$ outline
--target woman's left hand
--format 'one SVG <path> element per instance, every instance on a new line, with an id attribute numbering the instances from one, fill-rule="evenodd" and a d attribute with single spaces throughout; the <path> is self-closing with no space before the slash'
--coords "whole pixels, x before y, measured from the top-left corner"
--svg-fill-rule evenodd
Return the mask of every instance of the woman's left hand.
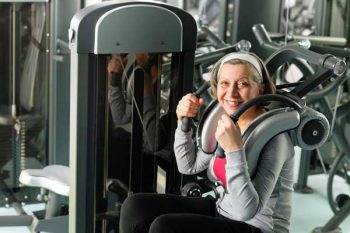
<path id="1" fill-rule="evenodd" d="M 225 152 L 231 152 L 236 151 L 243 148 L 243 143 L 240 128 L 237 123 L 235 124 L 231 118 L 226 114 L 223 114 L 221 118 L 218 122 L 218 125 L 215 133 L 215 137 L 218 142 L 222 148 Z"/>

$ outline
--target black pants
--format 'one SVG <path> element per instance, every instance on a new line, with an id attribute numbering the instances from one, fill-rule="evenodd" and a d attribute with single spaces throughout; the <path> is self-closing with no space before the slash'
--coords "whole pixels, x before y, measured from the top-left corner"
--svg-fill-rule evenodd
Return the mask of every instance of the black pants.
<path id="1" fill-rule="evenodd" d="M 177 195 L 163 194 L 135 194 L 126 199 L 122 206 L 120 220 L 120 233 L 192 233 L 196 232 L 207 233 L 258 233 L 262 231 L 243 222 L 234 221 L 221 216 L 216 213 L 216 209 L 215 200 L 204 198 L 185 197 Z"/>

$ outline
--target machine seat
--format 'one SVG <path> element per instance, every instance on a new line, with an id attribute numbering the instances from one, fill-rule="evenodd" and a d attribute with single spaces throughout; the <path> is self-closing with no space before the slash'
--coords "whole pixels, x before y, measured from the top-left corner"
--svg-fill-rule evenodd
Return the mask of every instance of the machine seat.
<path id="1" fill-rule="evenodd" d="M 49 190 L 55 193 L 65 196 L 69 196 L 69 167 L 60 165 L 50 165 L 40 169 L 26 169 L 22 171 L 19 177 L 19 181 L 24 185 L 28 186 L 44 188 Z"/>

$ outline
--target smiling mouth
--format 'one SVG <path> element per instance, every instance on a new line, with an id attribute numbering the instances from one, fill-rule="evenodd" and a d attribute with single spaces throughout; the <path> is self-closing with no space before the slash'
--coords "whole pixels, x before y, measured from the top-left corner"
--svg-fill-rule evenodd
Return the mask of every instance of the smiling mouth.
<path id="1" fill-rule="evenodd" d="M 236 107 L 241 105 L 242 103 L 242 101 L 232 100 L 224 100 L 226 104 L 230 107 Z"/>

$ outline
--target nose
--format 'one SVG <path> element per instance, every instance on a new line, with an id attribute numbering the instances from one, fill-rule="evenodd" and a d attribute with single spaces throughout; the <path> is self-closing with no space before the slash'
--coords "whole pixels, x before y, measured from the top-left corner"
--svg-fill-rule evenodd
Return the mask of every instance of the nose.
<path id="1" fill-rule="evenodd" d="M 234 97 L 238 95 L 238 91 L 236 86 L 235 83 L 231 83 L 229 87 L 227 88 L 227 92 L 226 94 L 230 97 Z"/>

